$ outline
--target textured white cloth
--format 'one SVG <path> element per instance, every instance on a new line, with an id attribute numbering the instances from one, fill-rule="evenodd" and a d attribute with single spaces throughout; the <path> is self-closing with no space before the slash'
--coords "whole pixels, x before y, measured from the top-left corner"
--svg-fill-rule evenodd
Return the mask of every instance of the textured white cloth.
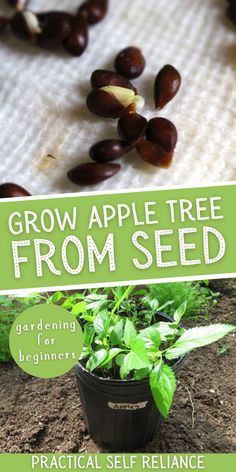
<path id="1" fill-rule="evenodd" d="M 13 37 L 11 33 L 5 33 L 0 41 L 0 182 L 11 181 L 23 185 L 34 195 L 93 190 L 123 189 L 178 184 L 193 184 L 236 179 L 236 135 L 235 131 L 236 109 L 236 28 L 226 19 L 224 0 L 111 0 L 109 13 L 104 21 L 90 29 L 90 45 L 81 58 L 73 58 L 62 51 L 55 54 L 38 49 Z M 184 80 L 181 91 L 159 116 L 170 118 L 176 125 L 179 131 L 179 141 L 173 164 L 169 170 L 161 170 L 146 164 L 134 153 L 122 159 L 123 169 L 116 177 L 94 187 L 77 187 L 69 182 L 66 176 L 67 171 L 76 164 L 88 160 L 88 148 L 98 140 L 116 136 L 116 121 L 103 119 L 90 114 L 85 105 L 85 98 L 89 88 L 89 76 L 95 68 L 111 68 L 115 56 L 120 49 L 130 45 L 138 45 L 143 51 L 148 63 L 145 72 L 135 83 L 146 100 L 145 114 L 149 118 L 156 116 L 153 103 L 153 84 L 156 73 L 166 63 L 174 64 L 180 71 Z M 81 0 L 31 0 L 31 10 L 65 9 L 74 12 Z M 1 12 L 10 12 L 10 9 L 4 8 L 2 0 Z M 49 153 L 57 159 L 44 157 Z"/>

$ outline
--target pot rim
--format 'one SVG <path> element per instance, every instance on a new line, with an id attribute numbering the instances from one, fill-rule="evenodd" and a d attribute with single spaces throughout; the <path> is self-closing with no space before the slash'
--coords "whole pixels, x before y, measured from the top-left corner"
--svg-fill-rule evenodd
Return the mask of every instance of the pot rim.
<path id="1" fill-rule="evenodd" d="M 74 368 L 75 370 L 79 370 L 81 371 L 86 375 L 93 378 L 95 380 L 99 381 L 103 383 L 112 383 L 119 384 L 117 383 L 128 384 L 133 385 L 134 383 L 137 385 L 144 384 L 148 382 L 149 381 L 149 377 L 147 377 L 141 380 L 129 379 L 118 379 L 103 377 L 101 377 L 88 370 L 82 365 L 80 361 L 78 361 Z M 184 355 L 179 358 L 174 363 L 171 367 L 174 369 L 175 368 L 184 361 L 187 355 Z M 171 322 L 174 320 L 168 315 L 162 312 L 157 312 L 156 315 L 160 315 L 164 318 L 165 318 Z"/>
<path id="2" fill-rule="evenodd" d="M 149 377 L 144 378 L 143 380 L 127 379 L 118 379 L 103 377 L 101 377 L 97 375 L 92 372 L 89 372 L 79 361 L 74 368 L 75 370 L 79 370 L 83 372 L 83 374 L 84 374 L 102 383 L 106 383 L 125 384 L 136 384 L 137 386 L 143 384 L 147 383 L 149 381 Z M 170 367 L 176 367 L 184 361 L 186 356 L 181 356 L 183 357 L 179 358 L 177 362 L 172 366 Z"/>

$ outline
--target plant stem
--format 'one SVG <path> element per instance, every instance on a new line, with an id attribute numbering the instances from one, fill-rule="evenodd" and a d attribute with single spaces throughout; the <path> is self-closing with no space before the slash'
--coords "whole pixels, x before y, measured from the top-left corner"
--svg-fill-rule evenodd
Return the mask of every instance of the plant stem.
<path id="1" fill-rule="evenodd" d="M 134 288 L 134 286 L 129 286 L 122 296 L 118 301 L 114 307 L 111 313 L 113 315 L 114 315 L 116 311 L 124 300 L 128 297 L 133 290 Z"/>
<path id="2" fill-rule="evenodd" d="M 189 397 L 192 409 L 192 429 L 196 428 L 195 427 L 195 408 L 192 397 L 190 390 L 189 391 L 188 387 L 186 387 L 186 391 L 188 392 Z"/>

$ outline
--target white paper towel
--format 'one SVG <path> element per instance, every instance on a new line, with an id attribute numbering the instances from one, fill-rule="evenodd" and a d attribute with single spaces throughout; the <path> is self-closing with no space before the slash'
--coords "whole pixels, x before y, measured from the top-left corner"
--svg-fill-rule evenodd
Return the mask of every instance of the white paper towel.
<path id="1" fill-rule="evenodd" d="M 193 184 L 231 180 L 236 179 L 236 135 L 235 131 L 236 115 L 236 28 L 226 19 L 224 0 L 110 0 L 109 14 L 104 21 L 90 29 L 90 41 L 88 49 L 81 58 L 72 58 L 61 50 L 56 54 L 41 50 L 15 38 L 9 31 L 0 38 L 0 182 L 11 181 L 23 185 L 33 194 L 48 194 L 78 191 L 120 189 L 181 184 Z M 134 153 L 124 158 L 122 171 L 113 178 L 94 187 L 77 187 L 69 182 L 66 176 L 67 171 L 76 164 L 88 160 L 88 148 L 98 140 L 116 136 L 116 121 L 103 119 L 92 115 L 86 108 L 85 99 L 89 89 L 89 79 L 92 71 L 97 68 L 110 68 L 118 51 L 128 45 L 136 45 L 142 49 L 147 61 L 145 73 L 135 82 L 146 101 L 145 113 L 148 118 L 156 116 L 153 103 L 153 86 L 155 75 L 164 64 L 173 64 L 180 70 L 183 80 L 182 90 L 159 116 L 169 117 L 179 129 L 179 141 L 173 164 L 169 170 L 161 170 L 146 164 Z M 31 0 L 31 8 L 37 11 L 53 9 L 65 9 L 72 12 L 82 2 L 78 0 Z M 1 11 L 10 13 L 10 9 L 4 8 L 2 0 Z M 47 158 L 46 154 L 52 154 L 57 159 Z"/>

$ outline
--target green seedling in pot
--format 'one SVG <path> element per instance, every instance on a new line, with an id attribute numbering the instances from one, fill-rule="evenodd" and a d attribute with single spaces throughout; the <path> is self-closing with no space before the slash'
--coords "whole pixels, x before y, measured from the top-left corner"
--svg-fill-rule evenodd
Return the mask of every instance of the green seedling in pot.
<path id="1" fill-rule="evenodd" d="M 186 311 L 187 303 L 181 304 L 174 314 L 173 321 L 158 322 L 158 316 L 152 312 L 152 316 L 139 315 L 134 309 L 127 313 L 119 309 L 129 298 L 135 289 L 129 286 L 125 291 L 121 290 L 121 295 L 111 310 L 100 308 L 88 309 L 80 316 L 84 331 L 84 346 L 80 362 L 89 371 L 102 378 L 139 381 L 145 379 L 149 379 L 149 384 L 157 408 L 163 417 L 167 417 L 171 408 L 176 387 L 176 380 L 174 371 L 172 367 L 178 359 L 181 359 L 194 349 L 206 346 L 221 339 L 226 335 L 236 330 L 236 326 L 228 324 L 215 324 L 202 327 L 195 327 L 187 330 L 180 325 Z M 158 308 L 159 312 L 165 309 L 165 305 Z M 139 306 L 141 313 L 143 308 Z"/>

